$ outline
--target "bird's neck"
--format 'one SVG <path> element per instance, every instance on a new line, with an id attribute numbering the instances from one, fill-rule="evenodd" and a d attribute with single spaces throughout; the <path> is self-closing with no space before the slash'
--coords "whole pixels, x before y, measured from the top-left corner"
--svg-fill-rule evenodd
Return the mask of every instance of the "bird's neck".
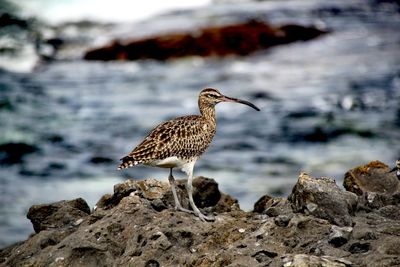
<path id="1" fill-rule="evenodd" d="M 201 102 L 200 100 L 199 105 L 199 109 L 202 116 L 203 117 L 211 124 L 215 126 L 216 124 L 216 116 L 215 107 L 214 105 L 210 105 L 207 103 Z"/>

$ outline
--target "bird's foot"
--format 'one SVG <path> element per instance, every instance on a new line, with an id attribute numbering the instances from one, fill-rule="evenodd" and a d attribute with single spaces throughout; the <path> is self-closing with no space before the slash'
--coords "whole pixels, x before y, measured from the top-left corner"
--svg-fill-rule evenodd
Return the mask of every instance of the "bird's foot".
<path id="1" fill-rule="evenodd" d="M 180 206 L 175 206 L 175 210 L 184 212 L 192 214 L 195 214 L 195 212 L 191 210 L 186 209 L 179 205 Z"/>
<path id="2" fill-rule="evenodd" d="M 207 216 L 203 214 L 200 212 L 195 214 L 198 216 L 201 221 L 206 222 L 210 222 L 215 221 L 215 217 L 213 216 Z"/>
<path id="3" fill-rule="evenodd" d="M 207 222 L 215 221 L 215 217 L 213 216 L 207 216 L 201 213 L 200 211 L 196 212 L 192 210 L 186 209 L 181 206 L 175 206 L 175 210 L 185 212 L 187 213 L 196 215 L 200 220 L 204 222 L 209 221 Z"/>

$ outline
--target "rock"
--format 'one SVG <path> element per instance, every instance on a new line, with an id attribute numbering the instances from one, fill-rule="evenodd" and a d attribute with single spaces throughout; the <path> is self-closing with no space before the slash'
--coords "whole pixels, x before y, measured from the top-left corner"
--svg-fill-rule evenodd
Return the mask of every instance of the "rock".
<path id="1" fill-rule="evenodd" d="M 217 204 L 215 206 L 211 207 L 210 207 L 212 211 L 217 213 L 228 212 L 241 211 L 238 201 L 238 200 L 229 195 L 222 193 L 221 192 L 221 197 Z"/>
<path id="2" fill-rule="evenodd" d="M 356 242 L 350 245 L 349 252 L 354 253 L 352 254 L 359 253 L 364 253 L 369 251 L 371 247 L 371 244 L 368 242 Z"/>
<path id="3" fill-rule="evenodd" d="M 289 255 L 284 257 L 283 260 L 283 266 L 286 267 L 305 267 L 310 266 L 331 267 L 341 267 L 352 266 L 352 263 L 350 261 L 343 259 L 326 256 L 319 257 L 311 255 L 299 254 L 295 255 Z"/>
<path id="4" fill-rule="evenodd" d="M 276 257 L 278 255 L 277 253 L 265 250 L 261 250 L 252 255 L 252 257 L 253 257 L 258 261 L 256 262 L 262 263 L 266 265 L 272 262 L 272 259 Z"/>
<path id="5" fill-rule="evenodd" d="M 294 215 L 277 215 L 279 216 L 275 217 L 274 221 L 277 226 L 286 227 L 289 223 L 293 216 Z"/>
<path id="6" fill-rule="evenodd" d="M 123 198 L 130 195 L 133 192 L 137 191 L 137 185 L 136 181 L 132 179 L 129 179 L 121 183 L 114 185 L 114 194 L 112 195 L 107 194 L 103 196 L 102 197 L 96 204 L 95 208 L 109 209 L 112 208 L 118 204 L 121 200 Z"/>
<path id="7" fill-rule="evenodd" d="M 36 146 L 23 143 L 8 143 L 4 144 L 0 144 L 0 164 L 12 164 L 21 163 L 26 155 L 29 154 L 36 152 L 39 150 Z"/>
<path id="8" fill-rule="evenodd" d="M 362 194 L 362 195 L 358 197 L 357 210 L 371 211 L 374 210 L 382 208 L 389 205 L 396 205 L 400 204 L 400 193 L 396 193 L 392 195 L 386 194 L 382 194 L 370 192 L 366 192 Z M 389 216 L 394 216 L 398 215 L 399 216 L 397 213 L 393 214 L 389 214 L 385 213 Z"/>
<path id="9" fill-rule="evenodd" d="M 279 215 L 283 215 L 292 213 L 291 203 L 285 198 L 274 198 L 267 195 L 265 195 L 259 199 L 254 205 L 254 207 L 253 212 L 266 214 L 267 215 L 271 217 L 275 217 Z"/>
<path id="10" fill-rule="evenodd" d="M 27 29 L 29 25 L 28 22 L 28 21 L 21 19 L 12 14 L 8 13 L 7 13 L 3 11 L 1 15 L 0 16 L 0 25 L 1 27 L 14 26 Z"/>
<path id="11" fill-rule="evenodd" d="M 307 173 L 301 173 L 297 183 L 288 198 L 292 205 L 294 211 L 312 215 L 319 218 L 325 219 L 334 224 L 340 226 L 347 226 L 352 225 L 351 215 L 354 213 L 357 202 L 357 198 L 355 194 L 341 190 L 332 179 L 323 177 L 318 179 L 310 177 Z"/>
<path id="12" fill-rule="evenodd" d="M 60 201 L 55 203 L 49 204 L 35 205 L 30 208 L 27 215 L 27 218 L 30 219 L 36 234 L 43 230 L 59 228 L 65 227 L 67 226 L 72 227 L 77 226 L 80 219 L 84 218 L 90 214 L 90 209 L 85 200 L 81 198 L 79 198 L 69 201 Z"/>
<path id="13" fill-rule="evenodd" d="M 347 243 L 350 238 L 353 228 L 351 227 L 339 227 L 335 225 L 334 224 L 331 228 L 331 233 L 330 233 L 328 242 L 334 246 L 337 247 L 339 247 L 346 243 Z"/>
<path id="14" fill-rule="evenodd" d="M 390 169 L 387 165 L 379 161 L 372 161 L 366 165 L 357 167 L 345 173 L 343 185 L 349 191 L 357 194 L 358 195 L 362 195 L 367 192 L 378 193 L 383 194 L 387 194 L 391 195 L 395 193 L 400 192 L 400 182 L 394 174 L 389 173 Z"/>
<path id="15" fill-rule="evenodd" d="M 113 160 L 111 158 L 98 156 L 93 156 L 95 157 L 90 158 L 89 162 L 95 164 L 104 164 L 113 162 Z"/>
<path id="16" fill-rule="evenodd" d="M 193 195 L 194 200 L 197 206 L 201 208 L 207 207 L 214 206 L 217 204 L 221 197 L 221 194 L 218 188 L 218 185 L 214 179 L 212 179 L 204 177 L 196 177 L 193 181 L 193 186 L 195 189 Z"/>
<path id="17" fill-rule="evenodd" d="M 397 212 L 400 207 L 396 194 L 390 196 L 386 195 L 385 201 L 392 204 L 386 206 L 372 205 L 367 212 L 363 209 L 352 209 L 354 205 L 353 201 L 364 201 L 352 193 L 340 190 L 332 180 L 327 178 L 314 179 L 302 173 L 290 197 L 290 201 L 284 198 L 262 197 L 255 206 L 255 212 L 245 212 L 240 210 L 236 199 L 218 191 L 218 186 L 214 180 L 202 177 L 196 178 L 194 183 L 200 195 L 197 201 L 208 207 L 202 207 L 203 213 L 213 213 L 216 219 L 214 222 L 202 222 L 195 215 L 174 210 L 174 204 L 170 188 L 168 183 L 150 179 L 137 181 L 131 179 L 114 186 L 114 193 L 103 196 L 92 214 L 83 200 L 65 201 L 32 207 L 28 214 L 38 231 L 25 241 L 0 250 L 0 266 L 195 266 L 269 266 L 273 267 L 290 266 L 396 266 L 400 264 L 399 249 L 400 222 L 398 216 L 388 214 Z M 179 181 L 178 191 L 180 195 L 186 195 L 185 180 Z M 352 220 L 352 227 L 346 227 L 347 220 Z"/>
<path id="18" fill-rule="evenodd" d="M 259 213 L 263 213 L 265 210 L 269 205 L 267 203 L 274 198 L 268 195 L 263 195 L 254 205 L 253 212 Z"/>
<path id="19" fill-rule="evenodd" d="M 188 56 L 200 56 L 204 57 L 211 56 L 246 55 L 250 53 L 261 49 L 265 49 L 276 45 L 285 44 L 297 41 L 304 41 L 313 39 L 327 32 L 313 27 L 307 27 L 296 25 L 288 25 L 280 27 L 274 27 L 260 21 L 252 20 L 247 22 L 230 25 L 216 26 L 200 29 L 194 32 L 169 34 L 135 40 L 120 41 L 116 40 L 107 46 L 90 50 L 84 55 L 84 59 L 89 60 L 136 60 L 149 58 L 159 60 L 163 60 Z"/>

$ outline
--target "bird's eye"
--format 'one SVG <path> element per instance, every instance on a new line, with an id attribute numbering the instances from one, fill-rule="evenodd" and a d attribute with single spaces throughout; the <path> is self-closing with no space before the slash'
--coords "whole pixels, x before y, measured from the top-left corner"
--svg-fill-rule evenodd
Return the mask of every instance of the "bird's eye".
<path id="1" fill-rule="evenodd" d="M 211 98 L 216 99 L 217 97 L 217 96 L 213 94 L 209 94 L 208 97 Z"/>

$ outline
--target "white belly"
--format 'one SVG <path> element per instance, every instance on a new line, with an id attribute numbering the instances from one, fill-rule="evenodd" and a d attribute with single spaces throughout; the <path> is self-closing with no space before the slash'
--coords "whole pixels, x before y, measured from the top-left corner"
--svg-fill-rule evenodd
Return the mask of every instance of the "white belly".
<path id="1" fill-rule="evenodd" d="M 169 168 L 179 168 L 188 175 L 192 173 L 193 172 L 194 164 L 196 163 L 197 157 L 193 158 L 189 160 L 185 160 L 174 156 L 173 157 L 169 157 L 161 160 L 155 160 L 151 162 L 144 164 L 146 165 L 154 167 Z"/>
<path id="2" fill-rule="evenodd" d="M 160 160 L 155 160 L 146 164 L 147 165 L 155 167 L 168 168 L 173 168 L 177 167 L 179 168 L 189 162 L 186 160 L 181 159 L 175 156 L 171 157 L 170 157 Z"/>

